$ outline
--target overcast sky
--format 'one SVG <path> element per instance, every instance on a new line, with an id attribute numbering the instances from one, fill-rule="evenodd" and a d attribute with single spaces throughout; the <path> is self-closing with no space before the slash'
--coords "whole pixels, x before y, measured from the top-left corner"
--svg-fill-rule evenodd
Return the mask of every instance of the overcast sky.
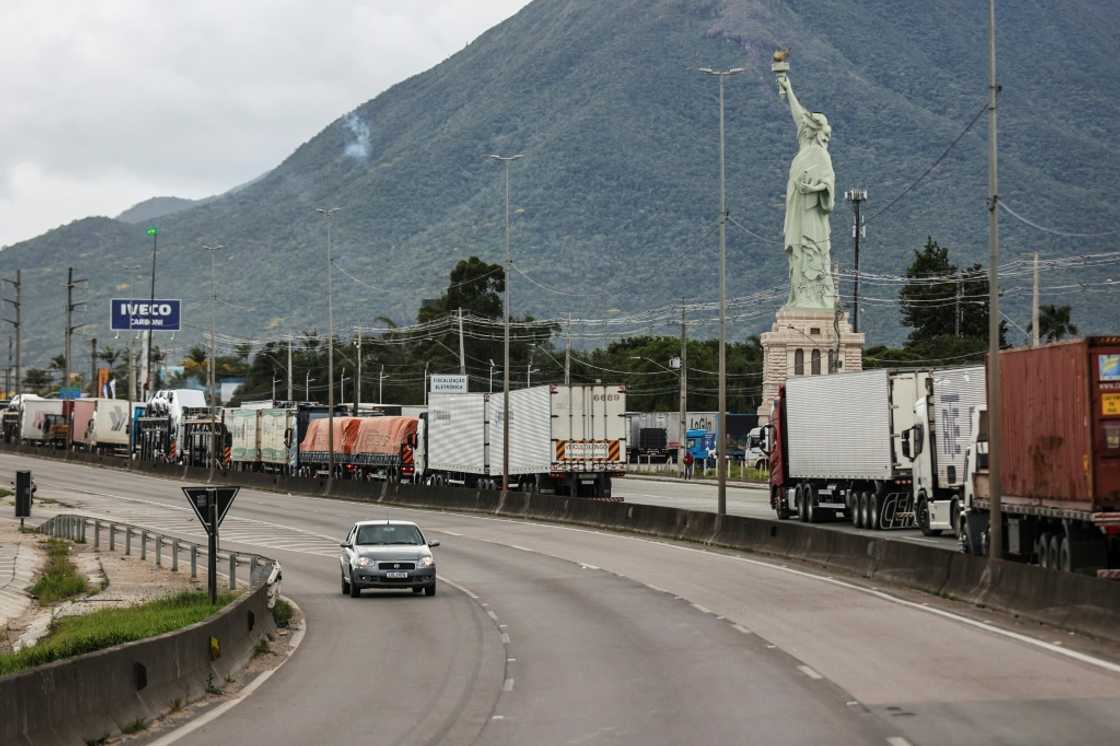
<path id="1" fill-rule="evenodd" d="M 114 215 L 150 196 L 169 195 L 195 198 L 217 193 L 256 177 L 276 164 L 327 124 L 402 79 L 433 66 L 527 4 L 529 0 L 263 0 L 156 2 L 152 0 L 3 0 L 0 15 L 0 246 L 11 244 L 86 215 Z"/>

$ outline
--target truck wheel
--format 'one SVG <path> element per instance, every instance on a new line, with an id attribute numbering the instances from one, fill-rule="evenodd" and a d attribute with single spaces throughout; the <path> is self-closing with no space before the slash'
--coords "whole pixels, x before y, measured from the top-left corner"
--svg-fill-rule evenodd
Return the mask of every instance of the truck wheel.
<path id="1" fill-rule="evenodd" d="M 958 515 L 956 519 L 957 534 L 960 550 L 962 554 L 971 554 L 971 543 L 969 539 L 968 532 L 967 523 L 963 515 Z"/>
<path id="2" fill-rule="evenodd" d="M 804 523 L 808 523 L 808 511 L 805 484 L 799 484 L 796 489 L 795 496 L 797 503 L 799 520 Z"/>
<path id="3" fill-rule="evenodd" d="M 1054 570 L 1060 569 L 1060 538 L 1056 535 L 1049 535 L 1047 546 L 1047 567 Z"/>
<path id="4" fill-rule="evenodd" d="M 880 504 L 879 495 L 875 493 L 870 493 L 868 501 L 868 523 L 867 528 L 874 530 L 880 530 Z"/>
<path id="5" fill-rule="evenodd" d="M 807 519 L 809 523 L 821 523 L 823 511 L 818 508 L 815 504 L 816 500 L 813 494 L 813 489 L 807 486 L 804 496 L 806 504 Z"/>
<path id="6" fill-rule="evenodd" d="M 917 515 L 917 522 L 923 536 L 932 537 L 940 536 L 943 531 L 929 528 L 931 519 L 929 509 L 928 499 L 923 493 L 919 497 L 916 509 Z"/>
<path id="7" fill-rule="evenodd" d="M 1057 557 L 1057 564 L 1056 569 L 1065 572 L 1072 572 L 1071 550 L 1070 543 L 1068 536 L 1062 536 L 1058 544 Z"/>

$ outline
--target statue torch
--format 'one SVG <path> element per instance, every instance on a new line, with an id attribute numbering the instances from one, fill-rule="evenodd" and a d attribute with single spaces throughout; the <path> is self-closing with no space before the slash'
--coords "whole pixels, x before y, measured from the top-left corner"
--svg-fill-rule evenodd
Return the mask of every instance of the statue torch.
<path id="1" fill-rule="evenodd" d="M 779 84 L 779 95 L 785 99 L 785 89 L 780 83 L 786 79 L 790 68 L 789 60 L 790 54 L 789 48 L 774 52 L 771 68 L 778 78 Z"/>

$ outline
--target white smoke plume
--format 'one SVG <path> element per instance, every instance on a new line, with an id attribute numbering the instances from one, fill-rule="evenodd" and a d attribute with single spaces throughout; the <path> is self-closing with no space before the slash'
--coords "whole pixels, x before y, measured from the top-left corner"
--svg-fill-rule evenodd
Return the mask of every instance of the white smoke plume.
<path id="1" fill-rule="evenodd" d="M 347 144 L 344 151 L 345 155 L 360 160 L 368 160 L 370 153 L 370 130 L 368 124 L 352 112 L 344 118 L 344 123 L 354 139 Z"/>

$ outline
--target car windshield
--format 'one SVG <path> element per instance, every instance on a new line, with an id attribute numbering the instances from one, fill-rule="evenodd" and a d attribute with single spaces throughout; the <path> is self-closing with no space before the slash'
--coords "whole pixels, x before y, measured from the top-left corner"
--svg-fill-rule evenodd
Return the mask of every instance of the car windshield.
<path id="1" fill-rule="evenodd" d="M 359 527 L 355 541 L 356 545 L 421 545 L 425 543 L 418 528 L 410 525 L 393 525 L 364 525 Z"/>

